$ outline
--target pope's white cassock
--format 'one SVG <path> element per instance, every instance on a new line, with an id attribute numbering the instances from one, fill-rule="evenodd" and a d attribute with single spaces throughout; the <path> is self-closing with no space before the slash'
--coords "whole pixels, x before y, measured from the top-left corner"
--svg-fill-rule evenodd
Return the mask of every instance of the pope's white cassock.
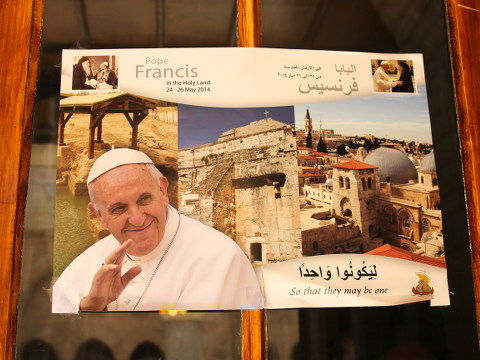
<path id="1" fill-rule="evenodd" d="M 108 311 L 196 310 L 254 309 L 263 307 L 263 298 L 253 268 L 246 256 L 234 241 L 225 235 L 197 221 L 181 215 L 173 208 L 169 206 L 166 228 L 164 237 L 155 250 L 146 256 L 136 257 L 129 255 L 125 257 L 122 272 L 137 265 L 141 266 L 142 272 L 128 284 L 118 299 L 108 305 Z M 88 294 L 96 271 L 101 267 L 103 262 L 120 244 L 113 236 L 109 235 L 93 245 L 76 258 L 65 270 L 53 286 L 52 309 L 53 313 L 78 313 L 80 300 Z"/>
<path id="2" fill-rule="evenodd" d="M 391 79 L 390 78 L 384 69 L 383 69 L 380 65 L 375 72 L 373 77 L 374 89 L 375 92 L 391 92 L 393 87 L 397 86 L 397 80 Z"/>

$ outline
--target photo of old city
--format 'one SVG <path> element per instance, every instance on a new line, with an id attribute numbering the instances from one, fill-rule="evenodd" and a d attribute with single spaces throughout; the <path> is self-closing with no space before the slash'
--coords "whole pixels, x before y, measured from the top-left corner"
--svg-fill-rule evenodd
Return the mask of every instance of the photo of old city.
<path id="1" fill-rule="evenodd" d="M 400 258 L 445 267 L 439 187 L 436 171 L 425 87 L 420 85 L 418 94 L 373 95 L 353 99 L 280 108 L 249 109 L 208 108 L 179 105 L 179 211 L 221 230 L 237 242 L 255 266 L 306 256 L 342 253 L 374 254 Z"/>

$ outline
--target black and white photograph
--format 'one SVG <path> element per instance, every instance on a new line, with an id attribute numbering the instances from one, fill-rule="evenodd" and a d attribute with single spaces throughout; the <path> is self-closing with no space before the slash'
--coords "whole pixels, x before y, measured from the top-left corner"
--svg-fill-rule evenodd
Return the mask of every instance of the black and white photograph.
<path id="1" fill-rule="evenodd" d="M 79 56 L 74 58 L 74 62 L 72 76 L 72 90 L 110 90 L 118 88 L 118 56 Z"/>

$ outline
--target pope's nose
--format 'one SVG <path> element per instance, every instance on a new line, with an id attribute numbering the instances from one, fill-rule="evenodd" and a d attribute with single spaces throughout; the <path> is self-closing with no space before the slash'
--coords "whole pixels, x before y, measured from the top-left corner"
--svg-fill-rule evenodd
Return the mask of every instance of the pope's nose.
<path id="1" fill-rule="evenodd" d="M 144 225 L 146 217 L 146 215 L 140 208 L 136 207 L 135 208 L 130 210 L 128 220 L 130 224 L 136 227 L 140 227 Z"/>

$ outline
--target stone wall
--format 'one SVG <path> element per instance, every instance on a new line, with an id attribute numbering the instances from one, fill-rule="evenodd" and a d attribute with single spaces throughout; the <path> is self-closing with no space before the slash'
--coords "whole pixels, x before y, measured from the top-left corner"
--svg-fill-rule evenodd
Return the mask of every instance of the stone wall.
<path id="1" fill-rule="evenodd" d="M 360 248 L 362 244 L 362 240 L 359 227 L 351 223 L 341 225 L 337 225 L 334 218 L 332 218 L 332 224 L 327 225 L 312 229 L 302 231 L 302 243 L 303 255 L 308 256 L 320 254 L 349 252 L 349 249 L 356 248 Z"/>
<path id="2" fill-rule="evenodd" d="M 181 200 L 180 211 L 220 230 L 236 241 L 250 259 L 263 263 L 280 261 L 301 256 L 301 237 L 299 212 L 298 181 L 296 159 L 295 138 L 290 127 L 286 126 L 282 128 L 234 138 L 227 141 L 212 143 L 179 151 L 179 196 Z"/>
<path id="3" fill-rule="evenodd" d="M 252 243 L 263 243 L 262 248 L 266 253 L 261 262 L 265 263 L 284 260 L 301 256 L 300 214 L 298 194 L 298 186 L 295 182 L 296 172 L 288 169 L 289 164 L 288 157 L 283 165 L 278 162 L 270 163 L 266 161 L 257 161 L 239 165 L 243 173 L 251 174 L 253 169 L 259 169 L 256 173 L 279 174 L 285 175 L 285 182 L 282 187 L 280 182 L 276 182 L 260 184 L 252 184 L 236 189 L 237 214 L 236 218 L 237 228 L 237 240 L 248 256 L 252 256 L 249 251 Z M 262 241 L 257 238 L 268 239 L 267 241 Z M 285 172 L 279 173 L 282 168 Z"/>
<path id="4" fill-rule="evenodd" d="M 215 228 L 227 235 L 233 239 L 236 239 L 236 230 L 235 221 L 236 217 L 235 194 L 235 190 L 231 187 L 233 176 L 233 168 L 230 166 L 227 171 L 225 171 L 223 176 L 219 180 L 218 185 L 212 195 L 214 201 L 213 203 L 212 222 Z"/>
<path id="5" fill-rule="evenodd" d="M 418 242 L 420 241 L 421 233 L 420 224 L 422 207 L 418 204 L 399 199 L 382 196 L 376 198 L 377 204 L 377 209 L 394 209 L 395 213 L 395 223 L 378 221 L 378 227 L 381 235 L 386 241 L 398 246 L 401 244 L 400 239 L 405 239 L 405 241 Z M 409 220 L 408 227 L 402 219 L 408 214 Z"/>
<path id="6" fill-rule="evenodd" d="M 435 209 L 435 205 L 440 204 L 440 196 L 438 188 L 429 190 L 413 190 L 408 188 L 408 186 L 405 187 L 392 185 L 392 196 L 410 201 L 412 202 L 421 204 L 422 208 L 427 209 Z"/>
<path id="7" fill-rule="evenodd" d="M 271 152 L 284 151 L 295 151 L 295 138 L 291 136 L 292 132 L 290 127 L 286 126 L 285 128 L 259 133 L 252 135 L 234 138 L 228 141 L 211 143 L 192 148 L 181 149 L 178 154 L 179 158 L 179 166 L 183 169 L 194 168 L 207 165 L 206 166 L 214 164 L 218 162 L 223 162 L 226 156 L 232 155 L 234 156 L 243 150 L 249 152 L 258 148 L 263 148 L 267 151 Z"/>

